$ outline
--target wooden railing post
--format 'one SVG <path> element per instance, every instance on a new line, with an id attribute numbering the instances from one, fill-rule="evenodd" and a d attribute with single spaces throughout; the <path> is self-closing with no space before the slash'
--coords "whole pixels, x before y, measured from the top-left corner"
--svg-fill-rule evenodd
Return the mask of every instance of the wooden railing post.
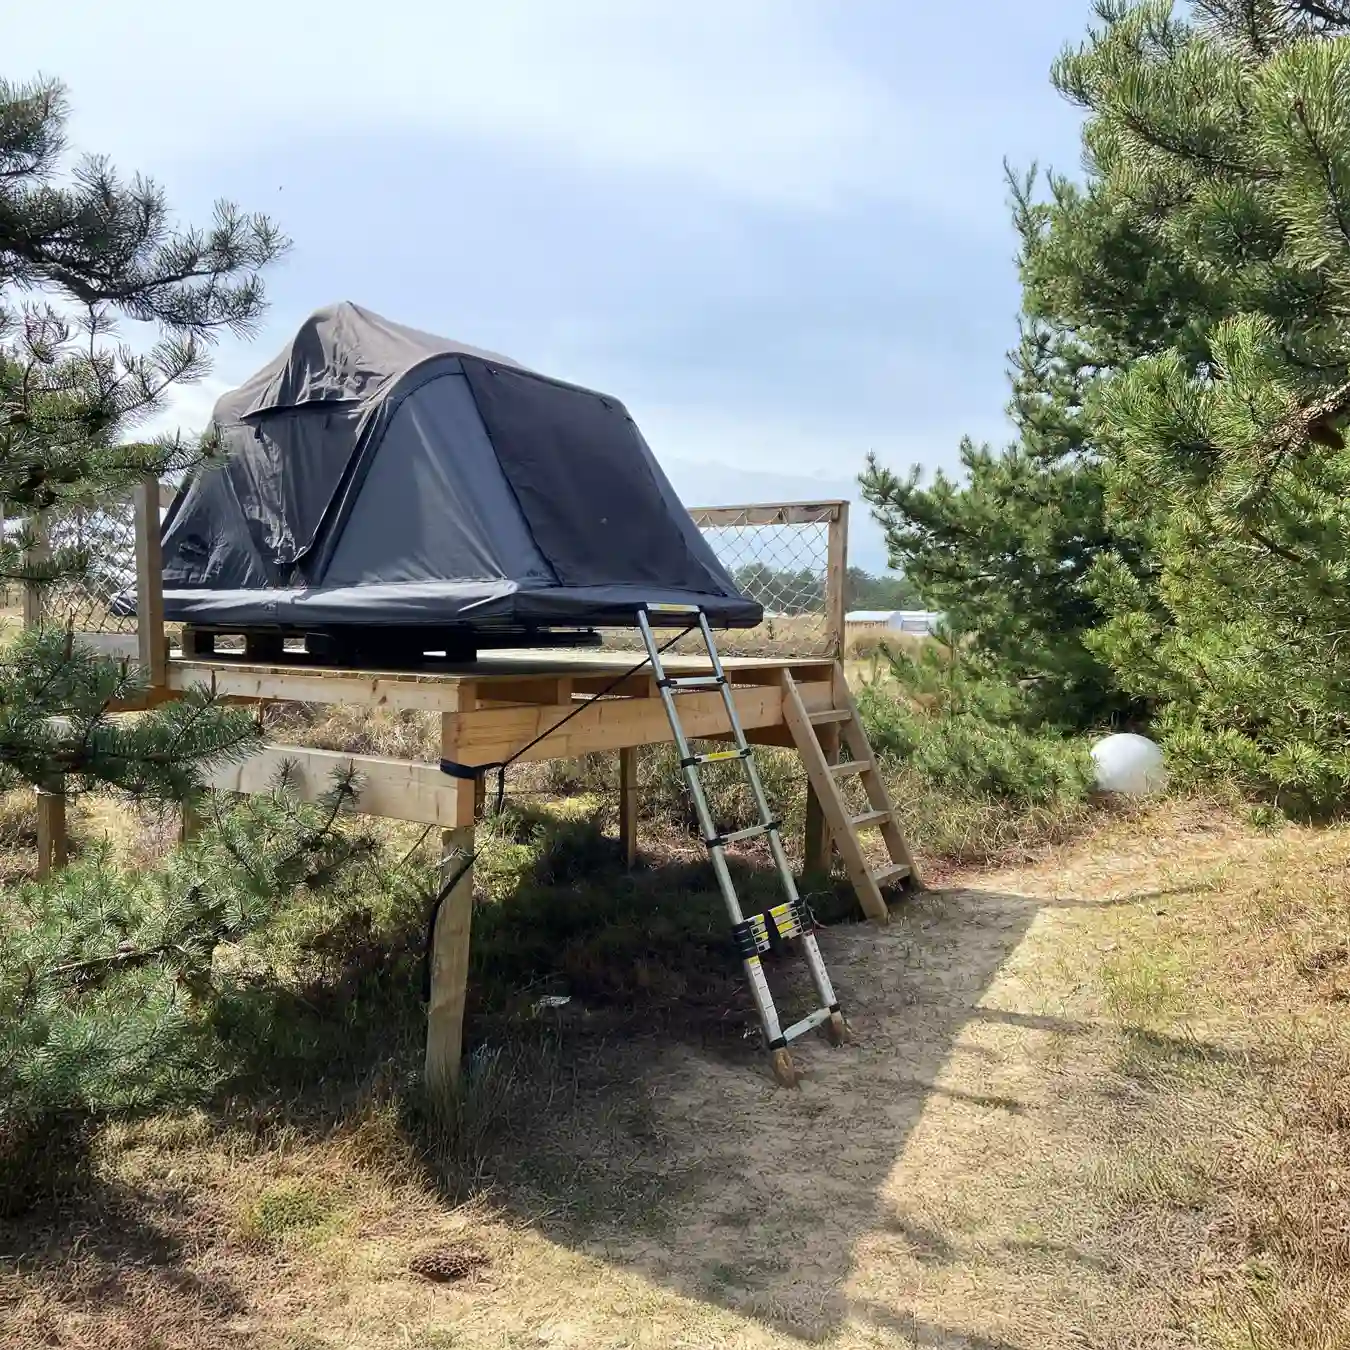
<path id="1" fill-rule="evenodd" d="M 638 801 L 638 752 L 635 746 L 619 750 L 619 832 L 624 851 L 625 865 L 630 870 L 635 866 L 637 857 Z"/>
<path id="2" fill-rule="evenodd" d="M 160 689 L 166 686 L 168 656 L 164 624 L 163 573 L 160 518 L 160 485 L 156 476 L 144 477 L 135 490 L 135 545 L 137 588 L 138 658 L 143 677 L 152 689 Z"/>
<path id="3" fill-rule="evenodd" d="M 25 563 L 45 562 L 50 556 L 50 546 L 45 522 L 40 513 L 35 513 L 28 522 L 31 543 L 25 555 Z M 43 586 L 31 581 L 24 581 L 23 586 L 23 627 L 27 629 L 39 627 L 42 621 Z"/>
<path id="4" fill-rule="evenodd" d="M 849 502 L 841 501 L 836 504 L 836 510 L 828 525 L 826 588 L 826 629 L 829 653 L 837 659 L 842 659 L 844 653 L 847 571 L 847 544 L 849 513 Z"/>
<path id="5" fill-rule="evenodd" d="M 441 901 L 431 936 L 429 1001 L 424 1080 L 435 1099 L 443 1100 L 458 1089 L 473 907 L 474 794 L 467 783 L 457 783 L 454 799 L 454 825 L 442 830 L 442 885 L 456 882 Z M 456 687 L 456 710 L 442 712 L 441 758 L 453 760 L 459 757 L 460 712 L 475 708 L 476 691 L 473 683 L 467 680 Z"/>
<path id="6" fill-rule="evenodd" d="M 37 874 L 40 879 L 66 867 L 68 856 L 68 844 L 65 791 L 63 778 L 59 777 L 54 780 L 55 786 L 50 789 L 37 789 Z"/>
<path id="7" fill-rule="evenodd" d="M 66 865 L 68 852 L 64 779 L 58 775 L 46 786 L 36 790 L 37 836 L 37 875 L 43 879 Z M 40 513 L 36 513 L 27 521 L 31 542 L 25 554 L 25 563 L 45 562 L 50 556 L 50 545 L 46 524 Z M 23 626 L 26 630 L 41 627 L 43 614 L 44 587 L 30 580 L 23 583 Z"/>

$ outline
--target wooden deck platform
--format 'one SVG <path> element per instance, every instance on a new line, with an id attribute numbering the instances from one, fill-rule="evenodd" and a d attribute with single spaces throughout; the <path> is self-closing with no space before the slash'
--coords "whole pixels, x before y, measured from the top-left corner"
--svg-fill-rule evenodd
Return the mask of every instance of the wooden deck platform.
<path id="1" fill-rule="evenodd" d="M 457 1080 L 472 917 L 474 826 L 485 783 L 472 769 L 509 762 L 617 753 L 621 832 L 630 862 L 637 852 L 637 748 L 671 740 L 666 713 L 641 650 L 566 648 L 485 652 L 473 663 L 383 669 L 327 666 L 297 650 L 266 661 L 220 651 L 202 657 L 169 650 L 165 631 L 159 520 L 166 490 L 150 477 L 135 490 L 136 633 L 76 632 L 76 638 L 105 654 L 137 662 L 149 691 L 129 712 L 175 698 L 198 685 L 239 703 L 339 704 L 439 714 L 441 763 L 456 766 L 453 774 L 432 763 L 269 743 L 243 762 L 210 771 L 208 784 L 219 790 L 256 794 L 270 789 L 283 763 L 299 795 L 314 798 L 329 788 L 337 771 L 356 770 L 357 808 L 364 813 L 441 827 L 444 893 L 432 936 L 426 1067 L 431 1086 L 449 1090 Z M 752 743 L 796 747 L 803 757 L 808 786 L 805 859 L 807 870 L 826 868 L 837 846 L 867 915 L 884 923 L 888 912 L 879 888 L 913 876 L 913 862 L 836 656 L 842 649 L 848 505 L 837 501 L 696 509 L 692 515 L 701 528 L 741 530 L 764 527 L 828 531 L 822 634 L 829 656 L 727 657 L 723 662 L 741 725 Z M 721 694 L 715 689 L 681 693 L 682 724 L 691 738 L 720 738 L 731 734 Z M 38 794 L 39 871 L 64 862 L 64 796 L 59 787 Z M 850 816 L 837 782 L 844 776 L 861 781 L 871 808 Z M 674 676 L 711 673 L 707 657 L 669 653 L 665 665 Z M 891 862 L 877 869 L 858 842 L 858 829 L 878 829 Z M 25 592 L 25 627 L 44 623 L 38 588 Z M 838 763 L 841 741 L 849 749 L 848 763 Z"/>
<path id="2" fill-rule="evenodd" d="M 637 747 L 670 741 L 670 729 L 652 673 L 639 652 L 575 649 L 484 654 L 474 663 L 400 670 L 331 668 L 298 659 L 266 664 L 222 654 L 200 659 L 170 653 L 160 697 L 171 698 L 199 685 L 235 702 L 337 704 L 440 713 L 442 759 L 467 767 L 618 752 L 621 831 L 628 857 L 635 858 L 637 842 Z M 247 793 L 267 792 L 284 763 L 296 793 L 312 800 L 331 786 L 335 771 L 356 770 L 357 809 L 367 814 L 441 826 L 445 878 L 459 877 L 439 910 L 432 944 L 427 1056 L 428 1080 L 442 1085 L 454 1082 L 460 1061 L 472 907 L 473 873 L 461 860 L 472 857 L 476 814 L 483 797 L 483 777 L 455 777 L 434 764 L 271 743 L 244 761 L 212 770 L 208 783 L 217 790 Z M 835 714 L 842 672 L 832 659 L 726 658 L 724 665 L 742 727 L 752 743 L 794 745 L 788 703 L 821 720 L 822 741 L 837 753 Z M 690 737 L 720 738 L 730 731 L 720 691 L 682 693 L 682 720 Z M 807 833 L 808 866 L 828 866 L 831 830 L 813 786 Z M 666 670 L 679 676 L 712 673 L 706 657 L 670 655 Z"/>
<path id="3" fill-rule="evenodd" d="M 462 666 L 393 670 L 351 670 L 299 663 L 258 663 L 221 655 L 206 660 L 170 655 L 166 679 L 168 696 L 202 685 L 233 701 L 335 704 L 441 713 L 442 757 L 468 767 L 499 763 L 521 753 L 521 760 L 568 758 L 665 742 L 671 733 L 649 668 L 628 674 L 641 660 L 640 653 L 575 651 L 500 653 Z M 310 797 L 324 791 L 338 765 L 353 764 L 363 780 L 359 808 L 370 814 L 452 827 L 459 819 L 457 797 L 473 790 L 473 782 L 442 773 L 437 765 L 274 744 L 242 763 L 225 766 L 210 776 L 213 787 L 240 792 L 263 791 L 283 761 L 291 763 L 297 791 Z M 765 744 L 792 744 L 783 709 L 782 672 L 790 671 L 810 712 L 832 707 L 833 662 L 826 659 L 729 658 L 724 661 L 741 721 L 750 739 Z M 684 694 L 681 705 L 690 735 L 716 737 L 728 731 L 721 695 L 715 691 Z M 673 674 L 708 673 L 707 659 L 672 655 L 666 665 Z"/>

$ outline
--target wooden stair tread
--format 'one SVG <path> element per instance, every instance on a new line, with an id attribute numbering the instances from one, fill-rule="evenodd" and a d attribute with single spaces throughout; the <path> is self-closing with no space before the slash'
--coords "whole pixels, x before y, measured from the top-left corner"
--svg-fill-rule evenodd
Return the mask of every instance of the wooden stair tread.
<path id="1" fill-rule="evenodd" d="M 890 820 L 891 812 L 887 810 L 872 810 L 849 818 L 849 825 L 855 829 L 863 828 Z"/>
<path id="2" fill-rule="evenodd" d="M 839 777 L 861 774 L 871 771 L 873 766 L 868 760 L 851 760 L 829 765 L 829 770 L 832 775 Z"/>
<path id="3" fill-rule="evenodd" d="M 832 708 L 808 711 L 790 671 L 780 672 L 784 718 L 807 771 L 816 803 L 834 845 L 843 861 L 863 911 L 877 923 L 887 923 L 890 911 L 878 884 L 918 878 L 884 778 L 879 769 L 841 665 L 834 662 Z M 858 831 L 869 826 L 877 826 L 891 861 L 875 869 L 864 853 Z M 852 816 L 842 794 L 840 779 L 857 775 L 864 786 L 868 800 L 860 814 Z M 830 763 L 840 739 L 851 758 L 839 763 Z M 842 736 L 817 732 L 820 725 L 841 727 Z"/>
<path id="4" fill-rule="evenodd" d="M 907 877 L 910 873 L 910 866 L 902 861 L 882 867 L 871 873 L 872 880 L 879 886 L 899 877 Z"/>

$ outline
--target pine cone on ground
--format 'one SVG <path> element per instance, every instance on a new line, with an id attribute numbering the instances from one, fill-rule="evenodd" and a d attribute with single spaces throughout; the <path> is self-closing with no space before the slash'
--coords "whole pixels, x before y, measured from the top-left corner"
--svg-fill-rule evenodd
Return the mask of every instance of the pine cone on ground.
<path id="1" fill-rule="evenodd" d="M 488 1254 L 471 1242 L 458 1241 L 425 1251 L 413 1257 L 408 1266 L 413 1273 L 433 1281 L 448 1282 L 465 1278 L 489 1262 Z"/>

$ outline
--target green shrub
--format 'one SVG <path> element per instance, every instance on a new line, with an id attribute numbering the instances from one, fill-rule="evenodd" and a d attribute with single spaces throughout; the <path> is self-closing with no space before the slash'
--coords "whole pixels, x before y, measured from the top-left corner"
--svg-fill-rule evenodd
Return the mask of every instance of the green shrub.
<path id="1" fill-rule="evenodd" d="M 908 769 L 936 787 L 961 795 L 998 797 L 1028 807 L 1086 799 L 1094 782 L 1087 741 L 1046 729 L 1026 730 L 1014 724 L 1001 724 L 975 712 L 927 713 L 883 688 L 870 685 L 861 692 L 859 705 L 876 753 L 905 762 Z"/>
<path id="2" fill-rule="evenodd" d="M 222 813 L 215 826 L 192 847 L 179 850 L 158 870 L 127 870 L 114 866 L 103 847 L 67 870 L 9 893 L 0 909 L 0 1196 L 15 1209 L 76 1179 L 84 1164 L 78 1142 L 88 1137 L 88 1122 L 201 1100 L 215 1088 L 236 1062 L 216 1020 L 217 1006 L 246 977 L 218 957 L 224 949 L 237 949 L 284 906 L 332 885 L 371 850 L 368 840 L 336 828 L 352 797 L 351 783 L 340 783 L 318 804 L 298 804 L 283 783 L 274 792 Z M 70 1140 L 72 1147 L 41 1147 L 52 1137 Z"/>
<path id="3" fill-rule="evenodd" d="M 1157 723 L 1157 731 L 1167 757 L 1173 783 L 1179 787 L 1212 789 L 1216 783 L 1230 783 L 1242 794 L 1264 800 L 1288 815 L 1311 820 L 1325 819 L 1343 810 L 1350 787 L 1350 753 L 1342 733 L 1334 726 L 1312 724 L 1303 729 L 1285 725 L 1276 739 L 1249 728 L 1213 727 L 1178 703 L 1164 710 Z"/>

